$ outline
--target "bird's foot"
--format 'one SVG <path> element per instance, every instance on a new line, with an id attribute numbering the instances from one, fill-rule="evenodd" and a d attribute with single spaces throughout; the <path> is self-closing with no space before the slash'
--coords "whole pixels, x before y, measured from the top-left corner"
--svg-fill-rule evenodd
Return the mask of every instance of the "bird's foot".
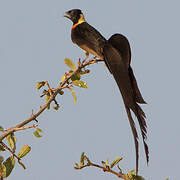
<path id="1" fill-rule="evenodd" d="M 87 60 L 89 56 L 89 53 L 87 52 L 85 52 L 86 57 L 85 58 L 82 63 L 82 64 L 86 63 Z"/>

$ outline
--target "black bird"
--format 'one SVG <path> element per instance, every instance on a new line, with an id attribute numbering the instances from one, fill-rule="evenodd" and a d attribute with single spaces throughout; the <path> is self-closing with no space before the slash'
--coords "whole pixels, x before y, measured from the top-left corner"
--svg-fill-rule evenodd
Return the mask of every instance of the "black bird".
<path id="1" fill-rule="evenodd" d="M 135 143 L 136 155 L 136 170 L 138 174 L 138 157 L 139 159 L 138 150 L 138 136 L 133 118 L 130 110 L 132 110 L 137 117 L 141 132 L 146 156 L 147 164 L 149 160 L 149 152 L 148 147 L 146 143 L 146 136 L 147 132 L 146 127 L 147 129 L 145 118 L 146 118 L 145 114 L 141 108 L 138 103 L 142 104 L 146 104 L 140 92 L 132 69 L 130 65 L 131 57 L 131 52 L 129 43 L 126 37 L 120 34 L 115 34 L 110 37 L 107 41 L 98 31 L 86 22 L 83 14 L 80 9 L 73 9 L 67 12 L 66 12 L 64 16 L 70 19 L 73 23 L 71 34 L 71 38 L 73 43 L 77 44 L 80 48 L 84 50 L 86 54 L 86 59 L 90 53 L 103 60 L 104 60 L 109 70 L 113 75 L 122 95 L 122 96 L 128 117 L 132 131 Z"/>

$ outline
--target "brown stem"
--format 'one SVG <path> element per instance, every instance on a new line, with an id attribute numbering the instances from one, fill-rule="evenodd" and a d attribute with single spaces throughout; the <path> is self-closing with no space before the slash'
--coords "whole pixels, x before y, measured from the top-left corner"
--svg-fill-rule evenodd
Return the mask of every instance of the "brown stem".
<path id="1" fill-rule="evenodd" d="M 95 164 L 91 162 L 90 163 L 80 167 L 74 167 L 76 170 L 85 168 L 86 167 L 90 167 L 88 166 L 95 167 L 101 169 L 105 172 L 108 172 L 115 175 L 120 178 L 126 180 L 130 180 L 126 175 L 121 172 L 118 172 L 114 171 L 108 167 L 100 166 L 102 165 Z"/>
<path id="2" fill-rule="evenodd" d="M 13 129 L 16 131 L 24 130 L 28 129 L 35 128 L 39 125 L 36 124 L 34 124 L 30 126 L 26 126 Z"/>

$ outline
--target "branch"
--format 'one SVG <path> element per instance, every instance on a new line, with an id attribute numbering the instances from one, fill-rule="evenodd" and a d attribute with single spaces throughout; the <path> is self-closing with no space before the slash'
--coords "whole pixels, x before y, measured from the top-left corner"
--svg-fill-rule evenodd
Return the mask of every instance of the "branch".
<path id="1" fill-rule="evenodd" d="M 96 164 L 92 162 L 91 161 L 85 154 L 86 153 L 82 152 L 80 158 L 80 163 L 75 163 L 75 165 L 74 169 L 79 170 L 88 167 L 95 167 L 100 169 L 104 171 L 104 172 L 108 172 L 112 174 L 113 174 L 119 178 L 126 180 L 141 180 L 145 179 L 141 176 L 139 176 L 136 174 L 136 170 L 128 171 L 128 173 L 127 174 L 123 173 L 121 168 L 119 167 L 119 163 L 122 159 L 122 157 L 116 157 L 110 164 L 108 160 L 105 161 L 101 161 L 102 165 Z M 117 171 L 113 170 L 113 169 L 116 165 L 119 170 L 120 171 Z"/>
<path id="2" fill-rule="evenodd" d="M 104 167 L 97 164 L 95 164 L 91 162 L 90 163 L 90 164 L 85 165 L 78 168 L 76 167 L 74 167 L 76 170 L 86 168 L 84 167 L 89 167 L 90 166 L 95 167 L 101 169 L 105 172 L 108 172 L 113 174 L 120 178 L 125 180 L 129 180 L 130 179 L 126 177 L 128 176 L 125 176 L 122 172 L 118 172 L 120 173 L 114 171 L 108 167 Z"/>
<path id="3" fill-rule="evenodd" d="M 18 131 L 23 130 L 34 128 L 35 128 L 39 125 L 36 124 L 32 124 L 34 125 L 21 127 L 17 128 L 14 128 L 14 132 Z"/>
<path id="4" fill-rule="evenodd" d="M 93 163 L 85 156 L 84 155 L 84 160 L 87 161 L 87 164 L 83 165 L 78 165 L 78 164 L 73 168 L 77 170 L 78 170 L 88 167 L 92 166 L 90 167 L 95 167 L 101 169 L 105 172 L 108 172 L 115 175 L 120 178 L 126 180 L 130 180 L 130 179 L 127 175 L 127 174 L 122 173 L 121 169 L 120 169 L 118 165 L 118 167 L 120 171 L 118 172 L 117 172 L 113 170 L 108 166 L 103 166 Z"/>
<path id="5" fill-rule="evenodd" d="M 36 118 L 40 116 L 51 103 L 52 101 L 56 102 L 55 97 L 56 99 L 57 94 L 63 89 L 64 89 L 66 85 L 71 78 L 73 76 L 79 72 L 85 67 L 89 65 L 94 64 L 100 62 L 104 61 L 103 60 L 97 59 L 93 59 L 88 61 L 84 61 L 81 64 L 79 59 L 77 71 L 76 69 L 69 77 L 65 79 L 55 91 L 54 93 L 51 93 L 51 95 L 48 101 L 42 106 L 39 109 L 34 115 L 32 111 L 32 113 L 29 118 L 20 123 L 15 126 L 9 128 L 3 132 L 0 136 L 0 142 L 7 136 L 12 133 L 20 130 L 24 130 L 28 128 L 21 128 L 23 127 L 27 124 L 33 121 L 37 121 Z"/>

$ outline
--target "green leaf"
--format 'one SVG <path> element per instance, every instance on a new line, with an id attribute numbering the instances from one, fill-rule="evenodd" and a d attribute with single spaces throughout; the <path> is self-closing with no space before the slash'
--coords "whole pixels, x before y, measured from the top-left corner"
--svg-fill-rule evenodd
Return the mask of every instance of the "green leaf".
<path id="1" fill-rule="evenodd" d="M 61 79 L 60 85 L 68 78 L 72 75 L 73 71 L 71 70 L 69 70 L 69 71 L 65 73 Z M 69 81 L 69 80 L 68 79 L 68 81 Z"/>
<path id="2" fill-rule="evenodd" d="M 134 179 L 132 180 L 136 179 L 134 180 L 145 180 L 142 176 L 138 176 L 137 174 L 137 176 L 133 175 L 134 177 L 133 176 Z"/>
<path id="3" fill-rule="evenodd" d="M 3 173 L 3 177 L 6 178 L 10 175 L 15 165 L 15 160 L 13 156 L 12 156 L 8 158 L 7 158 L 5 162 L 3 164 L 5 168 Z"/>
<path id="4" fill-rule="evenodd" d="M 83 166 L 84 164 L 84 152 L 81 153 L 80 162 L 80 166 Z"/>
<path id="5" fill-rule="evenodd" d="M 39 134 L 43 132 L 43 130 L 39 128 L 36 128 L 36 132 L 35 130 L 34 133 L 33 133 L 35 137 L 39 138 L 43 136 Z"/>
<path id="6" fill-rule="evenodd" d="M 26 144 L 21 148 L 21 149 L 18 154 L 18 157 L 21 158 L 25 156 L 30 152 L 31 148 L 31 147 Z"/>
<path id="7" fill-rule="evenodd" d="M 45 82 L 43 81 L 39 82 L 36 83 L 36 88 L 39 90 L 41 88 L 45 85 Z"/>
<path id="8" fill-rule="evenodd" d="M 50 98 L 50 94 L 49 93 L 45 95 L 45 103 L 47 103 Z M 50 103 L 47 107 L 47 109 L 50 109 Z"/>
<path id="9" fill-rule="evenodd" d="M 132 175 L 136 175 L 136 169 L 132 170 L 127 173 L 132 176 Z"/>
<path id="10" fill-rule="evenodd" d="M 62 82 L 66 79 L 66 76 L 64 74 L 61 79 L 61 83 Z"/>
<path id="11" fill-rule="evenodd" d="M 77 163 L 75 163 L 75 168 L 78 169 L 80 168 L 80 165 Z"/>
<path id="12" fill-rule="evenodd" d="M 69 89 L 71 92 L 74 99 L 74 105 L 77 101 L 77 98 L 75 92 L 72 88 L 69 88 Z"/>
<path id="13" fill-rule="evenodd" d="M 60 90 L 59 94 L 62 95 L 64 94 L 64 91 Z"/>
<path id="14" fill-rule="evenodd" d="M 106 168 L 106 163 L 103 161 L 101 161 L 102 165 Z"/>
<path id="15" fill-rule="evenodd" d="M 43 130 L 39 128 L 37 128 L 35 129 L 39 132 L 43 132 Z"/>
<path id="16" fill-rule="evenodd" d="M 145 180 L 142 176 L 136 175 L 136 170 L 131 170 L 133 171 L 129 171 L 127 175 L 130 180 Z"/>
<path id="17" fill-rule="evenodd" d="M 4 129 L 1 125 L 0 127 L 0 131 L 4 132 Z"/>
<path id="18" fill-rule="evenodd" d="M 113 160 L 110 167 L 112 168 L 118 164 L 123 158 L 122 157 L 118 157 L 114 160 Z"/>
<path id="19" fill-rule="evenodd" d="M 4 147 L 0 145 L 0 152 L 3 151 L 5 151 Z"/>
<path id="20" fill-rule="evenodd" d="M 72 82 L 73 85 L 83 88 L 88 88 L 88 87 L 87 83 L 86 83 L 82 81 L 76 80 Z"/>
<path id="21" fill-rule="evenodd" d="M 6 167 L 2 164 L 0 162 L 0 177 L 1 177 L 5 178 L 6 174 Z"/>
<path id="22" fill-rule="evenodd" d="M 79 73 L 77 73 L 71 77 L 72 82 L 73 81 L 78 80 L 80 80 L 80 78 L 81 78 Z"/>
<path id="23" fill-rule="evenodd" d="M 67 58 L 65 58 L 64 61 L 65 64 L 74 71 L 76 70 L 76 66 L 75 66 L 74 62 L 71 62 L 73 61 Z"/>
<path id="24" fill-rule="evenodd" d="M 110 161 L 106 160 L 106 166 L 109 167 L 109 162 Z"/>
<path id="25" fill-rule="evenodd" d="M 0 155 L 0 164 L 4 161 L 4 157 Z"/>
<path id="26" fill-rule="evenodd" d="M 60 107 L 59 104 L 55 106 L 54 105 L 53 109 L 58 110 L 59 110 Z"/>
<path id="27" fill-rule="evenodd" d="M 14 153 L 16 149 L 16 138 L 14 134 L 15 133 L 10 133 L 12 134 L 9 134 L 6 138 L 7 141 L 9 146 L 10 146 Z"/>
<path id="28" fill-rule="evenodd" d="M 38 138 L 41 138 L 42 136 L 42 134 L 41 136 L 37 130 L 33 132 L 34 136 Z"/>

